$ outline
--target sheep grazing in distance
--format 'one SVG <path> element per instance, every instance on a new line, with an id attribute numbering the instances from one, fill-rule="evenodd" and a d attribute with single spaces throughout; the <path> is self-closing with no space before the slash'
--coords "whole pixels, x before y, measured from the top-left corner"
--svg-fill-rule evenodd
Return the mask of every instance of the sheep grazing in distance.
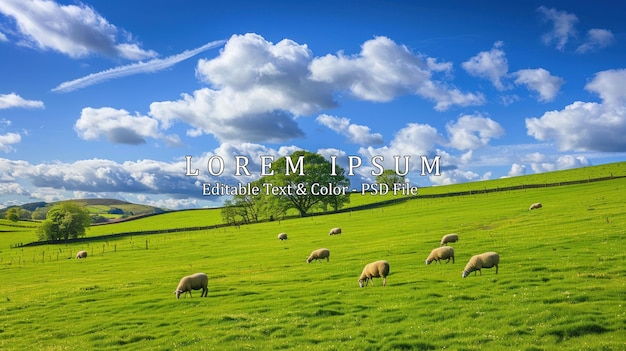
<path id="1" fill-rule="evenodd" d="M 447 259 L 446 264 L 450 262 L 451 258 L 453 265 L 455 261 L 454 254 L 454 249 L 449 246 L 443 246 L 433 249 L 429 255 L 426 260 L 426 265 L 428 265 L 434 261 L 441 262 L 439 261 Z"/>
<path id="2" fill-rule="evenodd" d="M 283 240 L 287 240 L 287 238 L 288 238 L 286 233 L 281 233 L 279 234 L 278 235 L 278 239 L 282 241 Z"/>
<path id="3" fill-rule="evenodd" d="M 474 272 L 476 276 L 476 271 L 479 271 L 482 276 L 481 268 L 491 268 L 495 266 L 496 270 L 496 275 L 498 272 L 499 254 L 495 252 L 487 252 L 485 253 L 473 256 L 471 258 L 463 270 L 462 277 L 465 278 L 472 272 Z"/>
<path id="4" fill-rule="evenodd" d="M 361 288 L 368 285 L 368 281 L 372 281 L 372 285 L 374 285 L 373 278 L 382 278 L 383 280 L 382 286 L 386 286 L 386 277 L 388 276 L 390 268 L 388 262 L 384 260 L 380 260 L 368 264 L 365 266 L 358 281 Z"/>
<path id="5" fill-rule="evenodd" d="M 76 255 L 76 259 L 87 258 L 88 253 L 87 252 L 87 251 L 82 250 L 84 251 L 79 251 Z"/>
<path id="6" fill-rule="evenodd" d="M 341 234 L 342 232 L 341 228 L 337 227 L 330 229 L 329 235 L 334 235 Z"/>
<path id="7" fill-rule="evenodd" d="M 534 209 L 537 209 L 542 208 L 542 204 L 540 203 L 534 203 L 530 205 L 529 210 L 530 211 Z"/>
<path id="8" fill-rule="evenodd" d="M 443 236 L 440 243 L 440 246 L 446 245 L 449 243 L 453 243 L 458 241 L 458 234 L 454 233 L 450 234 L 448 234 Z"/>
<path id="9" fill-rule="evenodd" d="M 204 273 L 197 273 L 192 275 L 186 276 L 181 279 L 175 291 L 176 298 L 179 299 L 180 295 L 184 293 L 185 295 L 188 291 L 191 298 L 192 297 L 191 290 L 198 290 L 202 289 L 201 297 L 205 297 L 208 296 L 208 276 Z"/>
<path id="10" fill-rule="evenodd" d="M 321 248 L 316 250 L 312 251 L 308 258 L 306 260 L 307 264 L 314 260 L 321 260 L 325 258 L 327 259 L 327 263 L 329 261 L 330 251 L 325 248 Z"/>

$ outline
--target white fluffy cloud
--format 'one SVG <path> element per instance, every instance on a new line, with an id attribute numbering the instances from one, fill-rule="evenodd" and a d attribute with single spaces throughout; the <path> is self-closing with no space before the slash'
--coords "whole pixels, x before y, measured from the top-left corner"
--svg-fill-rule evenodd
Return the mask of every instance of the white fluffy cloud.
<path id="1" fill-rule="evenodd" d="M 51 49 L 62 53 L 74 58 L 82 57 L 94 52 L 115 57 L 121 57 L 132 60 L 137 60 L 156 56 L 156 52 L 142 49 L 137 43 L 116 41 L 118 37 L 129 37 L 129 35 L 110 23 L 92 8 L 84 4 L 72 5 L 60 5 L 53 1 L 47 0 L 33 0 L 29 1 L 15 0 L 2 0 L 0 4 L 0 12 L 13 18 L 17 25 L 20 44 L 43 49 Z"/>
<path id="2" fill-rule="evenodd" d="M 400 156 L 399 166 L 401 171 L 405 171 L 404 166 L 404 157 L 409 156 L 409 171 L 421 170 L 421 156 L 427 156 L 430 162 L 435 155 L 431 154 L 437 144 L 443 144 L 444 138 L 437 132 L 436 128 L 426 124 L 410 123 L 407 126 L 397 132 L 389 145 L 377 148 L 370 146 L 366 148 L 361 146 L 358 153 L 368 160 L 370 160 L 375 156 L 382 156 L 384 160 L 382 164 L 385 169 L 395 169 L 394 156 Z M 365 178 L 371 178 L 372 167 L 364 162 L 364 166 L 357 171 Z"/>
<path id="3" fill-rule="evenodd" d="M 98 158 L 68 162 L 54 162 L 35 164 L 25 161 L 0 158 L 0 192 L 31 197 L 38 200 L 53 201 L 63 200 L 70 196 L 109 197 L 136 201 L 169 208 L 180 208 L 197 207 L 200 201 L 218 201 L 222 199 L 202 196 L 202 182 L 217 182 L 235 184 L 241 182 L 246 183 L 259 178 L 261 170 L 261 156 L 271 156 L 276 159 L 302 149 L 296 146 L 283 146 L 275 150 L 262 145 L 249 143 L 235 144 L 224 143 L 211 152 L 207 152 L 192 157 L 190 167 L 192 172 L 198 168 L 198 176 L 186 176 L 186 161 L 184 157 L 170 162 L 148 159 L 120 162 Z M 214 156 L 220 156 L 224 162 L 223 174 L 214 178 L 207 170 L 208 160 Z M 247 167 L 251 176 L 235 174 L 237 168 L 235 156 L 241 156 L 249 161 Z"/>
<path id="4" fill-rule="evenodd" d="M 63 189 L 67 191 L 80 191 L 94 193 L 130 193 L 167 194 L 178 196 L 189 195 L 199 191 L 191 180 L 184 176 L 184 160 L 171 163 L 151 160 L 128 161 L 120 163 L 111 160 L 99 159 L 80 160 L 75 162 L 69 163 L 56 162 L 52 163 L 32 164 L 26 161 L 17 161 L 0 158 L 0 173 L 4 175 L 2 181 L 7 183 L 28 182 L 32 186 L 42 189 Z"/>
<path id="5" fill-rule="evenodd" d="M 589 166 L 590 162 L 588 160 L 585 156 L 580 156 L 565 155 L 557 157 L 556 160 L 551 160 L 546 162 L 532 163 L 531 166 L 532 170 L 536 173 L 540 173 L 575 168 Z"/>
<path id="6" fill-rule="evenodd" d="M 0 94 L 0 109 L 17 108 L 44 108 L 44 104 L 42 101 L 34 100 L 27 100 L 18 95 L 14 93 L 8 94 Z"/>
<path id="7" fill-rule="evenodd" d="M 498 40 L 490 51 L 483 51 L 474 56 L 467 61 L 462 63 L 462 67 L 471 75 L 477 77 L 489 80 L 497 90 L 502 91 L 513 88 L 507 80 L 515 76 L 515 84 L 525 86 L 526 88 L 539 94 L 539 101 L 551 101 L 556 96 L 564 82 L 562 78 L 550 75 L 550 72 L 542 68 L 534 69 L 522 69 L 510 74 L 508 72 L 509 66 L 503 47 L 504 43 Z M 501 96 L 501 98 L 506 105 L 518 99 L 517 95 Z"/>
<path id="8" fill-rule="evenodd" d="M 480 95 L 463 93 L 454 88 L 448 88 L 432 79 L 432 72 L 449 72 L 452 65 L 429 58 L 425 62 L 405 48 L 384 37 L 378 37 L 363 44 L 361 54 L 352 57 L 329 55 L 316 59 L 307 46 L 285 39 L 275 44 L 256 34 L 249 33 L 244 35 L 233 35 L 216 58 L 199 60 L 196 72 L 198 78 L 209 85 L 190 94 L 183 94 L 180 100 L 151 103 L 149 115 L 157 119 L 165 130 L 178 121 L 191 125 L 187 133 L 191 137 L 210 133 L 222 141 L 279 142 L 305 136 L 295 120 L 300 116 L 308 116 L 321 110 L 335 107 L 337 103 L 332 96 L 338 91 L 348 90 L 361 99 L 376 101 L 387 101 L 404 94 L 413 94 L 436 101 L 436 109 L 443 110 L 453 105 L 470 105 L 481 104 L 485 99 Z M 348 124 L 344 131 L 354 143 L 380 142 L 380 135 L 371 134 L 366 126 Z"/>
<path id="9" fill-rule="evenodd" d="M 489 141 L 494 138 L 498 138 L 504 135 L 504 128 L 497 122 L 489 118 L 478 115 L 466 115 L 461 117 L 455 122 L 448 123 L 446 127 L 449 137 L 449 145 L 460 150 L 470 150 L 479 148 L 488 145 Z"/>
<path id="10" fill-rule="evenodd" d="M 440 176 L 430 175 L 429 178 L 432 183 L 438 185 L 447 185 L 466 182 L 470 181 L 474 181 L 482 179 L 486 179 L 490 174 L 486 174 L 482 177 L 478 174 L 474 172 L 468 170 L 454 169 L 443 171 Z"/>
<path id="11" fill-rule="evenodd" d="M 399 45 L 385 37 L 377 37 L 362 44 L 361 52 L 357 55 L 347 56 L 340 52 L 336 55 L 329 54 L 314 60 L 310 65 L 311 79 L 330 84 L 340 91 L 348 91 L 359 99 L 382 102 L 389 101 L 401 95 L 414 94 L 435 102 L 435 110 L 445 110 L 453 105 L 466 106 L 484 104 L 484 97 L 478 93 L 465 93 L 453 87 L 449 87 L 442 83 L 433 79 L 432 74 L 439 71 L 449 72 L 451 65 L 447 63 L 438 63 L 432 59 L 423 60 L 421 56 L 413 53 L 404 45 Z"/>
<path id="12" fill-rule="evenodd" d="M 75 130 L 82 139 L 89 140 L 97 140 L 102 136 L 106 138 L 109 142 L 123 144 L 129 144 L 133 145 L 146 143 L 146 138 L 159 138 L 158 125 L 158 121 L 147 116 L 131 115 L 127 111 L 106 107 L 96 109 L 87 107 L 83 109 L 80 117 L 75 124 Z"/>
<path id="13" fill-rule="evenodd" d="M 539 118 L 526 118 L 527 133 L 538 140 L 547 141 L 555 141 L 561 150 L 605 151 L 609 152 L 626 151 L 626 101 L 626 92 L 622 89 L 626 84 L 626 69 L 601 71 L 586 85 L 586 89 L 599 95 L 602 99 L 602 103 L 576 101 L 559 111 L 549 111 Z"/>
<path id="14" fill-rule="evenodd" d="M 321 124 L 340 134 L 347 136 L 350 142 L 362 145 L 375 145 L 382 144 L 384 141 L 382 135 L 378 133 L 372 133 L 369 127 L 362 125 L 354 124 L 350 123 L 350 119 L 346 118 L 341 118 L 324 114 L 317 117 L 316 121 Z"/>
<path id="15" fill-rule="evenodd" d="M 514 83 L 524 85 L 529 89 L 535 91 L 539 94 L 539 100 L 545 102 L 553 100 L 556 96 L 564 82 L 562 78 L 551 75 L 547 70 L 541 68 L 537 69 L 529 69 L 519 70 L 513 74 L 517 77 Z"/>
<path id="16" fill-rule="evenodd" d="M 492 82 L 495 88 L 501 91 L 507 89 L 501 79 L 508 73 L 508 64 L 505 53 L 501 48 L 504 43 L 498 40 L 490 51 L 483 51 L 474 56 L 467 61 L 462 63 L 462 66 L 470 75 L 487 79 Z"/>
<path id="17" fill-rule="evenodd" d="M 511 168 L 507 175 L 507 176 L 511 177 L 516 176 L 520 176 L 526 174 L 526 165 L 524 165 L 515 163 L 513 164 L 512 164 Z"/>
<path id="18" fill-rule="evenodd" d="M 286 39 L 274 44 L 255 34 L 233 35 L 223 49 L 217 58 L 198 61 L 197 76 L 212 87 L 196 90 L 193 95 L 183 94 L 181 100 L 157 102 L 150 105 L 150 114 L 159 120 L 165 129 L 177 121 L 188 123 L 194 128 L 189 135 L 212 134 L 222 141 L 282 141 L 300 137 L 304 134 L 295 121 L 296 116 L 312 114 L 323 108 L 330 108 L 335 106 L 330 88 L 324 84 L 306 79 L 309 73 L 308 66 L 312 59 L 312 54 L 307 47 Z"/>
<path id="19" fill-rule="evenodd" d="M 20 134 L 16 133 L 6 133 L 8 134 L 3 134 L 5 135 L 0 134 L 0 151 L 2 151 L 6 153 L 10 152 L 14 150 L 13 147 L 14 144 L 18 144 L 21 140 L 21 138 Z"/>

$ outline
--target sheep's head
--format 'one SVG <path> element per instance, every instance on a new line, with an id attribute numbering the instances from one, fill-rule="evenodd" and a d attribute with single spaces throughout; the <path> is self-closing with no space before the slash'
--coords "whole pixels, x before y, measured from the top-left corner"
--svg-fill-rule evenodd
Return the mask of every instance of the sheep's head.
<path id="1" fill-rule="evenodd" d="M 433 260 L 426 259 L 425 261 L 426 265 L 429 265 L 432 261 Z"/>
<path id="2" fill-rule="evenodd" d="M 368 283 L 368 278 L 363 278 L 365 279 L 359 279 L 359 285 L 362 289 L 365 285 L 366 287 Z"/>
<path id="3" fill-rule="evenodd" d="M 173 293 L 175 294 L 177 299 L 179 299 L 180 295 L 182 292 L 181 290 L 177 290 Z"/>
<path id="4" fill-rule="evenodd" d="M 462 276 L 462 278 L 466 278 L 469 274 L 471 272 L 467 271 L 463 271 Z"/>

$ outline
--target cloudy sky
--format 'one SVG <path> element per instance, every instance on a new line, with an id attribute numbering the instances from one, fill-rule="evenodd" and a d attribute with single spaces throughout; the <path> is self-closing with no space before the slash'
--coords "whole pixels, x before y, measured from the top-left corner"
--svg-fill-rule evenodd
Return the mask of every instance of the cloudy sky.
<path id="1" fill-rule="evenodd" d="M 202 182 L 245 183 L 259 177 L 261 156 L 281 157 L 301 148 L 327 156 L 336 155 L 340 165 L 346 167 L 348 156 L 359 156 L 364 162 L 351 179 L 353 188 L 372 180 L 370 159 L 383 155 L 385 168 L 393 168 L 393 156 L 411 156 L 409 179 L 414 185 L 425 186 L 492 179 L 626 160 L 626 23 L 623 19 L 626 6 L 614 1 L 483 1 L 476 5 L 467 1 L 272 1 L 97 1 L 1 0 L 0 5 L 0 206 L 87 197 L 108 197 L 173 209 L 218 206 L 224 199 L 201 196 Z M 422 154 L 430 159 L 440 155 L 441 176 L 420 176 Z M 224 174 L 214 178 L 206 169 L 207 159 L 217 154 L 225 160 Z M 251 176 L 234 176 L 235 156 L 248 156 Z M 199 169 L 200 176 L 186 176 L 185 156 L 191 156 L 192 169 Z"/>

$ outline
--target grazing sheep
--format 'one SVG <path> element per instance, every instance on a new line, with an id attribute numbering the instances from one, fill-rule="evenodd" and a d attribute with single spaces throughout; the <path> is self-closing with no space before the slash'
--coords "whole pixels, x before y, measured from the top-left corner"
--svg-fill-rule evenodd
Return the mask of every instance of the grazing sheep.
<path id="1" fill-rule="evenodd" d="M 499 254 L 495 252 L 487 252 L 482 254 L 476 255 L 471 258 L 463 270 L 462 277 L 465 278 L 472 272 L 474 272 L 476 276 L 476 271 L 479 271 L 482 276 L 481 268 L 489 268 L 496 267 L 496 275 L 498 272 Z"/>
<path id="2" fill-rule="evenodd" d="M 426 265 L 429 265 L 431 262 L 436 261 L 440 264 L 440 260 L 448 259 L 446 263 L 449 263 L 451 258 L 454 265 L 455 261 L 454 254 L 454 249 L 449 246 L 444 246 L 433 249 L 429 255 L 426 260 Z"/>
<path id="3" fill-rule="evenodd" d="M 542 208 L 542 204 L 540 203 L 534 203 L 530 205 L 529 210 L 530 212 L 530 210 Z"/>
<path id="4" fill-rule="evenodd" d="M 287 240 L 287 234 L 285 233 L 282 233 L 278 234 L 278 239 L 282 241 L 283 240 Z"/>
<path id="5" fill-rule="evenodd" d="M 342 232 L 341 228 L 337 227 L 330 229 L 329 235 L 334 235 L 341 234 Z"/>
<path id="6" fill-rule="evenodd" d="M 443 236 L 440 243 L 440 246 L 446 245 L 449 243 L 457 242 L 458 240 L 458 234 L 454 233 L 450 234 L 448 234 Z"/>
<path id="7" fill-rule="evenodd" d="M 88 253 L 87 252 L 87 251 L 82 250 L 84 251 L 79 251 L 76 255 L 76 259 L 87 258 Z"/>
<path id="8" fill-rule="evenodd" d="M 384 260 L 380 260 L 368 264 L 365 266 L 358 281 L 361 288 L 368 285 L 368 281 L 372 280 L 372 285 L 374 285 L 373 278 L 383 278 L 383 286 L 387 285 L 386 284 L 386 278 L 389 273 L 389 263 Z"/>
<path id="9" fill-rule="evenodd" d="M 327 248 L 323 248 L 312 251 L 308 258 L 306 260 L 307 264 L 314 260 L 321 260 L 325 258 L 327 259 L 327 263 L 329 260 L 330 252 Z"/>
<path id="10" fill-rule="evenodd" d="M 205 297 L 208 296 L 208 276 L 204 273 L 197 273 L 192 275 L 186 276 L 181 279 L 175 291 L 176 297 L 178 300 L 182 293 L 189 293 L 192 298 L 191 291 L 196 290 L 202 289 L 201 297 Z"/>

